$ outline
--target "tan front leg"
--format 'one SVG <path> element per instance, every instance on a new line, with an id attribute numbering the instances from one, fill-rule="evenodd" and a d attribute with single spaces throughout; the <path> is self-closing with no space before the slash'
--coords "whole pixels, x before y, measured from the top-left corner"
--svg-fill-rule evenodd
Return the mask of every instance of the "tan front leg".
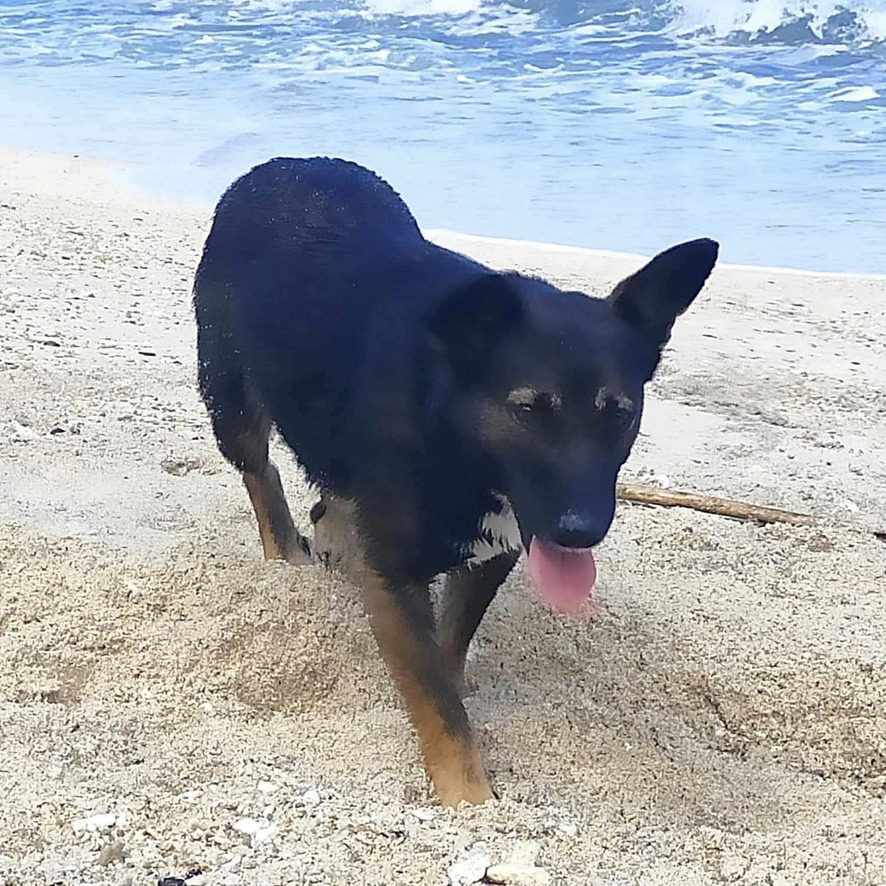
<path id="1" fill-rule="evenodd" d="M 433 636 L 433 614 L 427 589 L 411 588 L 398 592 L 390 591 L 379 578 L 364 584 L 371 624 L 382 655 L 403 697 L 410 720 L 417 733 L 426 769 L 439 799 L 445 806 L 457 806 L 462 800 L 476 805 L 492 798 L 494 794 L 483 770 L 482 762 L 467 715 L 459 697 L 459 690 Z"/>
<path id="2" fill-rule="evenodd" d="M 353 561 L 354 577 L 363 588 L 371 625 L 382 656 L 404 700 L 408 716 L 417 734 L 426 770 L 441 804 L 456 807 L 462 800 L 474 805 L 494 797 L 494 793 L 487 779 L 469 720 L 460 698 L 458 687 L 436 641 L 433 609 L 428 586 L 392 587 L 375 571 L 367 567 L 362 555 Z"/>

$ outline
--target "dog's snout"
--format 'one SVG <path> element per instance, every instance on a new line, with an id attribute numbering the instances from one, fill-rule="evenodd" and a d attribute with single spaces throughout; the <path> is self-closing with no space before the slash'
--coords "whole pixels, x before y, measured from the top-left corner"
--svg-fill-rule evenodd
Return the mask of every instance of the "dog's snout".
<path id="1" fill-rule="evenodd" d="M 563 547 L 581 549 L 593 547 L 602 541 L 609 527 L 608 521 L 603 524 L 589 515 L 577 513 L 570 510 L 560 517 L 554 541 Z"/>

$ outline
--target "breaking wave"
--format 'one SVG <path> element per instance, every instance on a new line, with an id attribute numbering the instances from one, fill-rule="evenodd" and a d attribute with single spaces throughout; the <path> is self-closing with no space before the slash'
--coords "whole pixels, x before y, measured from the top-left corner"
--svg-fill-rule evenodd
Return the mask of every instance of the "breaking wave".
<path id="1" fill-rule="evenodd" d="M 529 12 L 538 27 L 588 26 L 605 31 L 614 29 L 663 31 L 742 43 L 776 42 L 784 45 L 823 44 L 853 45 L 886 43 L 886 9 L 882 4 L 860 0 L 815 0 L 624 0 L 343 0 L 327 4 L 301 0 L 230 0 L 228 6 L 235 17 L 244 10 L 260 10 L 279 15 L 338 7 L 340 11 L 370 18 L 396 17 L 405 19 L 478 17 L 489 23 L 497 18 L 503 27 L 513 26 L 523 29 L 530 23 L 512 13 Z M 158 0 L 152 5 L 159 10 L 174 8 L 176 0 Z"/>

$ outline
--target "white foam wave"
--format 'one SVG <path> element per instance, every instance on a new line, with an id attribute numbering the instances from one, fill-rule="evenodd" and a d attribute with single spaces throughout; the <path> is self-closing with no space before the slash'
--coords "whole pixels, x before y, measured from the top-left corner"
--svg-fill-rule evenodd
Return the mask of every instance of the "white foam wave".
<path id="1" fill-rule="evenodd" d="M 886 10 L 880 0 L 785 0 L 674 0 L 672 5 L 675 12 L 674 25 L 684 30 L 713 32 L 718 38 L 741 33 L 753 37 L 765 34 L 773 34 L 791 27 L 797 28 L 794 37 L 801 37 L 804 26 L 815 39 L 824 40 L 843 37 L 877 42 L 886 41 Z"/>
<path id="2" fill-rule="evenodd" d="M 678 33 L 708 34 L 720 39 L 739 36 L 752 40 L 771 38 L 790 43 L 817 42 L 831 43 L 886 42 L 886 2 L 882 0 L 330 0 L 319 5 L 327 12 L 337 9 L 371 18 L 380 17 L 454 19 L 472 17 L 488 26 L 498 20 L 509 22 L 516 13 L 540 22 L 551 20 L 575 32 L 583 28 L 631 31 L 649 26 L 656 31 L 663 26 Z M 300 0 L 204 0 L 195 9 L 227 8 L 231 17 L 239 19 L 243 14 L 304 15 L 308 6 L 318 9 L 317 4 Z M 180 6 L 181 0 L 136 0 L 160 12 L 168 12 Z"/>
<path id="3" fill-rule="evenodd" d="M 871 86 L 857 86 L 841 89 L 829 96 L 829 101 L 836 102 L 853 103 L 874 101 L 880 98 L 880 94 Z"/>

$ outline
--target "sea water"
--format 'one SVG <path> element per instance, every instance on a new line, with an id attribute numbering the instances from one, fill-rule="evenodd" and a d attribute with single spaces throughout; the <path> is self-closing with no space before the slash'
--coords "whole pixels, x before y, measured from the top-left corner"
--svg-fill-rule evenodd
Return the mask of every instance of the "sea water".
<path id="1" fill-rule="evenodd" d="M 338 155 L 379 171 L 404 196 L 423 227 L 649 254 L 681 239 L 711 235 L 723 243 L 723 261 L 839 271 L 886 273 L 886 0 L 365 0 L 104 0 L 81 2 L 0 0 L 0 144 L 126 160 L 129 185 L 165 196 L 212 204 L 233 178 L 272 155 Z"/>

